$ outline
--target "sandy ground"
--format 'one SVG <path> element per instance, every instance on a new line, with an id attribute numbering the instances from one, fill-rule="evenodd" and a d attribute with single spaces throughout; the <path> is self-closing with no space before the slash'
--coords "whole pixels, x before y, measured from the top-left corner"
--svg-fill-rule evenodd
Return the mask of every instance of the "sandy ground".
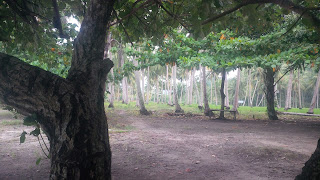
<path id="1" fill-rule="evenodd" d="M 170 179 L 174 180 L 185 179 L 223 179 L 227 180 L 236 179 L 250 180 L 279 179 L 293 179 L 300 171 L 306 161 L 314 151 L 317 141 L 320 136 L 320 119 L 311 121 L 302 119 L 286 121 L 232 120 L 211 120 L 207 117 L 201 116 L 190 117 L 161 115 L 162 116 L 143 116 L 128 114 L 128 112 L 116 110 L 108 115 L 110 127 L 110 141 L 113 155 L 112 166 L 112 176 L 114 180 L 145 180 Z M 10 124 L 7 121 L 18 121 L 13 119 L 11 114 L 6 111 L 0 111 L 0 179 L 48 179 L 50 164 L 49 160 L 43 159 L 38 166 L 35 161 L 40 157 L 44 157 L 36 138 L 28 135 L 25 143 L 19 145 L 19 137 L 23 130 L 30 132 L 32 128 L 24 126 L 19 122 Z"/>

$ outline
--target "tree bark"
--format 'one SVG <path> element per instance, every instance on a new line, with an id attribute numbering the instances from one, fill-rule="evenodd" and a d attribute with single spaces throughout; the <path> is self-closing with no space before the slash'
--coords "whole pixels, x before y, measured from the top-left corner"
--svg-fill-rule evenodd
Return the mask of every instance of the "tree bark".
<path id="1" fill-rule="evenodd" d="M 206 69 L 204 65 L 202 68 L 202 76 L 203 74 L 202 79 L 203 94 L 204 110 L 204 114 L 206 115 L 210 115 L 211 112 L 210 109 L 207 96 L 206 76 Z"/>
<path id="2" fill-rule="evenodd" d="M 313 114 L 314 113 L 314 109 L 316 104 L 316 98 L 319 91 L 320 77 L 320 70 L 319 70 L 317 78 L 316 84 L 314 88 L 314 90 L 313 97 L 311 102 L 310 107 L 307 113 L 309 114 Z"/>
<path id="3" fill-rule="evenodd" d="M 112 61 L 103 59 L 107 26 L 109 21 L 114 1 L 106 1 L 92 0 L 89 4 L 79 34 L 74 42 L 72 62 L 67 79 L 65 79 L 36 67 L 27 64 L 16 58 L 0 53 L 0 101 L 9 105 L 26 115 L 35 114 L 50 142 L 50 156 L 51 164 L 50 179 L 111 179 L 111 154 L 108 133 L 107 121 L 104 109 L 104 96 L 106 77 L 113 65 Z"/>
<path id="4" fill-rule="evenodd" d="M 267 112 L 269 120 L 278 120 L 278 118 L 275 110 L 274 97 L 274 73 L 272 68 L 270 67 L 266 67 L 264 71 L 264 81 L 266 89 L 265 92 L 266 95 L 265 95 L 267 102 Z"/>
<path id="5" fill-rule="evenodd" d="M 285 107 L 284 109 L 286 110 L 291 109 L 291 98 L 292 94 L 291 96 L 292 91 L 292 87 L 293 75 L 293 69 L 292 71 L 291 69 L 290 74 L 288 81 L 287 90 L 285 103 Z"/>
<path id="6" fill-rule="evenodd" d="M 240 68 L 238 68 L 237 75 L 237 79 L 235 91 L 233 106 L 232 110 L 235 111 L 237 111 L 238 107 L 239 94 L 240 86 Z"/>
<path id="7" fill-rule="evenodd" d="M 224 109 L 225 103 L 224 105 L 225 100 L 224 87 L 226 75 L 226 72 L 224 68 L 222 71 L 222 78 L 220 91 L 221 99 L 221 110 L 225 110 Z M 219 119 L 225 119 L 224 115 L 224 111 L 220 111 L 220 114 Z"/>
<path id="8" fill-rule="evenodd" d="M 173 90 L 175 105 L 175 112 L 178 113 L 182 113 L 184 112 L 179 104 L 178 99 L 177 89 L 176 84 L 176 74 L 177 68 L 176 64 L 172 67 L 173 73 L 172 72 L 173 86 Z"/>
<path id="9" fill-rule="evenodd" d="M 108 84 L 109 86 L 110 97 L 109 98 L 109 103 L 108 108 L 114 108 L 114 98 L 115 96 L 114 85 L 115 87 L 114 82 L 114 75 L 113 68 L 110 70 L 112 78 L 112 82 L 111 82 Z"/>
<path id="10" fill-rule="evenodd" d="M 140 69 L 141 81 L 141 87 L 142 99 L 144 103 L 145 101 L 145 88 L 144 73 L 144 69 Z"/>
<path id="11" fill-rule="evenodd" d="M 310 158 L 305 164 L 305 165 L 302 169 L 302 170 L 301 174 L 296 177 L 295 180 L 316 180 L 320 179 L 320 140 L 319 138 L 317 146 L 315 151 Z"/>

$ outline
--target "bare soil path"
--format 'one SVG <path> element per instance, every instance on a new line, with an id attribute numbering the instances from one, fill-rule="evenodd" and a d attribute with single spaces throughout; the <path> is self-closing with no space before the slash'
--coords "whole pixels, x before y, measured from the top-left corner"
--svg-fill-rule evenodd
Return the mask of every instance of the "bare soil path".
<path id="1" fill-rule="evenodd" d="M 320 134 L 320 121 L 300 120 L 296 121 L 278 121 L 216 120 L 210 120 L 205 116 L 185 117 L 177 117 L 164 115 L 160 116 L 144 116 L 134 115 L 125 111 L 115 110 L 108 113 L 110 128 L 110 141 L 113 155 L 112 166 L 113 180 L 133 180 L 196 179 L 242 179 L 246 180 L 251 179 L 273 179 L 293 179 L 301 170 L 305 162 L 313 152 Z M 18 122 L 11 124 L 7 121 L 13 121 L 12 114 L 0 110 L 0 179 L 48 179 L 50 164 L 48 160 L 42 160 L 39 165 L 34 164 L 38 157 L 43 157 L 37 138 L 28 135 L 26 143 L 19 145 L 19 136 L 23 130 L 30 132 L 32 128 L 27 127 Z"/>

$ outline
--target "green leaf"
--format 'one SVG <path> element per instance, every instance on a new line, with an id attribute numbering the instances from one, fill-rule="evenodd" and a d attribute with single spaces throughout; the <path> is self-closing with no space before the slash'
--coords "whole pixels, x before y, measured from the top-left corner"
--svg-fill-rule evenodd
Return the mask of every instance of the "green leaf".
<path id="1" fill-rule="evenodd" d="M 37 125 L 36 119 L 37 119 L 36 115 L 34 114 L 29 116 L 28 116 L 23 119 L 23 125 L 30 126 Z"/>
<path id="2" fill-rule="evenodd" d="M 39 165 L 41 160 L 43 159 L 41 157 L 37 159 L 36 164 L 37 165 Z"/>
<path id="3" fill-rule="evenodd" d="M 40 134 L 40 130 L 41 129 L 37 128 L 31 132 L 30 131 L 30 135 L 38 136 Z"/>
<path id="4" fill-rule="evenodd" d="M 23 131 L 20 136 L 20 144 L 25 142 L 26 137 L 25 136 L 27 133 L 24 131 Z"/>

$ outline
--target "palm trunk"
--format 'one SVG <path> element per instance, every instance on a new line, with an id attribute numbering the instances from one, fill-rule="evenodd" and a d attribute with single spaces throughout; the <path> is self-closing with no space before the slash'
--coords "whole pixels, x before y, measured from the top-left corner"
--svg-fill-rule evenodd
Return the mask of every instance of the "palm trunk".
<path id="1" fill-rule="evenodd" d="M 247 83 L 245 95 L 243 106 L 245 106 L 246 103 L 249 90 L 249 84 L 250 86 L 249 82 L 250 78 L 249 80 L 249 74 L 250 70 L 249 68 L 247 79 Z M 248 102 L 248 106 L 250 104 L 249 100 Z"/>
<path id="2" fill-rule="evenodd" d="M 251 69 L 249 69 L 248 76 L 248 97 L 249 95 L 248 100 L 248 104 L 251 108 L 252 106 L 252 100 L 251 102 L 252 96 L 252 88 L 251 84 L 252 86 L 251 79 Z"/>
<path id="3" fill-rule="evenodd" d="M 217 82 L 216 74 L 214 72 L 214 87 L 215 97 L 215 101 L 216 105 L 218 105 L 218 101 L 217 88 L 216 82 Z"/>
<path id="4" fill-rule="evenodd" d="M 194 82 L 196 93 L 196 101 L 198 105 L 198 108 L 201 109 L 202 109 L 202 107 L 200 95 L 198 84 L 195 78 L 194 77 Z M 194 67 L 194 75 L 196 70 Z"/>
<path id="5" fill-rule="evenodd" d="M 115 95 L 114 86 L 114 77 L 113 68 L 110 70 L 111 74 L 112 78 L 113 78 L 112 82 L 109 83 L 109 88 L 110 96 L 109 101 L 110 105 L 109 103 L 108 108 L 114 108 L 114 99 Z"/>
<path id="6" fill-rule="evenodd" d="M 202 75 L 203 73 L 202 79 L 203 95 L 204 109 L 204 113 L 205 115 L 209 115 L 211 111 L 210 110 L 210 109 L 207 96 L 206 80 L 206 70 L 204 65 L 202 68 Z"/>
<path id="7" fill-rule="evenodd" d="M 299 105 L 299 109 L 302 109 L 301 95 L 301 91 L 300 76 L 300 69 L 298 69 L 298 99 L 299 103 L 298 107 Z"/>
<path id="8" fill-rule="evenodd" d="M 144 103 L 145 101 L 145 88 L 144 73 L 144 69 L 142 69 L 140 70 L 141 80 L 141 87 L 142 99 Z"/>
<path id="9" fill-rule="evenodd" d="M 149 94 L 150 86 L 150 81 L 149 77 L 150 77 L 149 67 L 148 65 L 147 72 L 147 89 L 146 98 L 146 102 L 148 105 L 149 101 L 150 95 L 149 97 L 150 93 Z"/>
<path id="10" fill-rule="evenodd" d="M 319 70 L 317 78 L 316 84 L 314 88 L 314 90 L 313 97 L 311 102 L 310 107 L 307 113 L 309 114 L 313 114 L 314 113 L 314 109 L 316 104 L 316 98 L 319 91 L 320 77 L 320 70 Z"/>
<path id="11" fill-rule="evenodd" d="M 140 114 L 144 115 L 148 115 L 150 114 L 145 107 L 145 106 L 144 102 L 141 88 L 140 83 L 140 78 L 141 76 L 140 71 L 134 71 L 135 77 L 136 86 L 137 94 L 137 101 L 139 104 L 140 110 Z M 135 60 L 133 60 L 133 64 L 136 66 L 138 66 L 138 62 Z"/>
<path id="12" fill-rule="evenodd" d="M 228 109 L 230 105 L 229 104 L 229 98 L 228 89 L 228 85 L 227 72 L 226 75 L 225 80 L 225 84 L 224 91 L 226 96 L 225 101 L 225 105 Z"/>
<path id="13" fill-rule="evenodd" d="M 175 64 L 172 68 L 173 72 L 172 74 L 173 84 L 173 90 L 175 105 L 175 112 L 178 113 L 182 113 L 184 112 L 180 106 L 178 100 L 177 90 L 176 83 L 176 75 L 177 67 Z"/>
<path id="14" fill-rule="evenodd" d="M 236 85 L 234 99 L 233 106 L 232 110 L 235 111 L 237 111 L 238 107 L 239 94 L 240 86 L 240 69 L 238 68 L 237 76 L 237 80 Z"/>
<path id="15" fill-rule="evenodd" d="M 156 77 L 156 90 L 155 94 L 156 98 L 156 102 L 159 103 L 159 86 L 158 77 Z"/>
<path id="16" fill-rule="evenodd" d="M 288 81 L 287 90 L 285 104 L 285 110 L 291 109 L 291 98 L 292 86 L 293 74 L 293 70 L 291 70 L 290 73 L 289 79 Z"/>
<path id="17" fill-rule="evenodd" d="M 199 102 L 201 105 L 202 106 L 203 106 L 203 102 L 204 104 L 203 99 L 203 82 L 202 84 L 203 80 L 201 79 L 203 79 L 201 75 L 202 75 L 202 67 L 200 63 L 199 65 L 199 70 L 200 74 L 199 78 L 200 76 L 199 81 L 200 91 L 199 96 L 200 94 L 199 98 Z"/>
<path id="18" fill-rule="evenodd" d="M 256 92 L 259 82 L 259 80 L 257 80 L 253 93 L 250 100 L 250 107 L 253 107 L 253 100 L 255 96 Z"/>
<path id="19" fill-rule="evenodd" d="M 224 68 L 222 71 L 222 78 L 220 91 L 221 99 L 221 110 L 225 110 L 224 109 L 225 103 L 224 105 L 225 100 L 224 87 L 226 75 L 226 72 Z M 224 115 L 224 111 L 220 111 L 220 114 L 219 119 L 225 119 Z"/>
<path id="20" fill-rule="evenodd" d="M 190 80 L 189 95 L 189 104 L 192 104 L 193 102 L 192 103 L 193 99 L 193 83 L 194 75 L 193 70 L 190 70 Z"/>
<path id="21" fill-rule="evenodd" d="M 274 97 L 274 73 L 272 68 L 270 67 L 266 67 L 264 71 L 264 81 L 266 89 L 265 89 L 267 104 L 267 112 L 269 120 L 278 120 L 278 118 L 275 110 Z"/>
<path id="22" fill-rule="evenodd" d="M 212 78 L 210 82 L 210 104 L 213 104 L 213 76 L 212 74 Z"/>

